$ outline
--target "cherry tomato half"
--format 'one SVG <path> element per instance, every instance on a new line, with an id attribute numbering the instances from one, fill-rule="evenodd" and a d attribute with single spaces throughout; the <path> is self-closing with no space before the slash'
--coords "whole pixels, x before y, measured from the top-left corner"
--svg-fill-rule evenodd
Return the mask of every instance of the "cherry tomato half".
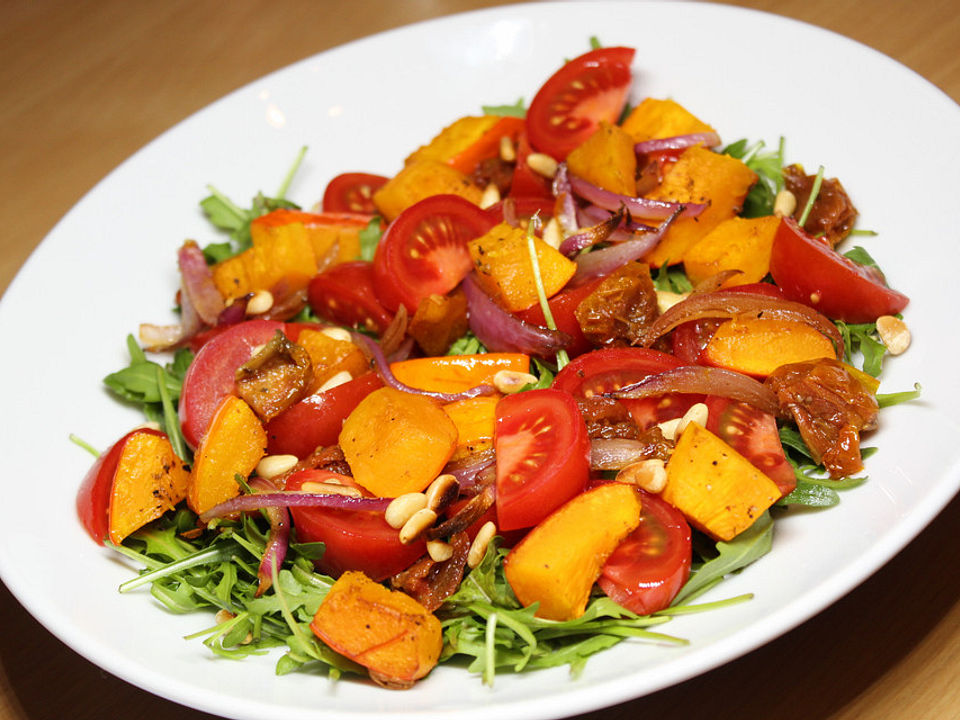
<path id="1" fill-rule="evenodd" d="M 635 51 L 625 47 L 598 48 L 570 61 L 548 79 L 535 96 L 526 115 L 528 137 L 533 147 L 560 160 L 594 133 L 601 121 L 616 123 L 623 109 L 632 77 L 630 67 Z"/>
<path id="2" fill-rule="evenodd" d="M 607 596 L 624 607 L 640 615 L 647 615 L 667 607 L 688 579 L 692 557 L 691 530 L 683 515 L 677 510 L 657 496 L 640 490 L 642 506 L 640 524 L 617 548 L 609 557 L 602 570 L 598 583 Z"/>
<path id="3" fill-rule="evenodd" d="M 372 199 L 374 192 L 387 182 L 388 178 L 380 175 L 357 172 L 341 174 L 333 178 L 326 187 L 322 200 L 322 207 L 324 212 L 347 212 L 374 215 L 377 211 Z"/>
<path id="4" fill-rule="evenodd" d="M 583 490 L 589 475 L 590 444 L 585 425 L 575 401 L 569 394 L 550 389 L 528 391 L 505 397 L 497 404 L 494 439 L 497 460 L 496 487 L 497 525 L 504 531 L 534 526 L 553 511 Z"/>
<path id="5" fill-rule="evenodd" d="M 390 324 L 393 316 L 381 304 L 374 289 L 374 272 L 372 263 L 360 259 L 335 265 L 314 277 L 308 285 L 308 302 L 316 314 L 336 324 L 354 327 L 364 327 L 372 331 L 383 332 Z"/>
<path id="6" fill-rule="evenodd" d="M 325 548 L 324 555 L 315 563 L 321 571 L 336 577 L 348 570 L 359 570 L 375 581 L 382 581 L 407 568 L 426 552 L 425 542 L 421 540 L 405 545 L 400 542 L 398 531 L 385 522 L 383 512 L 319 508 L 290 508 L 298 542 L 324 542 Z M 286 491 L 296 491 L 307 481 L 324 481 L 334 474 L 323 470 L 303 470 L 290 475 L 285 486 Z"/>
<path id="7" fill-rule="evenodd" d="M 830 318 L 853 323 L 874 322 L 879 316 L 900 313 L 910 300 L 906 296 L 888 287 L 878 270 L 853 262 L 829 247 L 826 243 L 810 237 L 791 218 L 784 218 L 779 225 L 773 244 L 769 271 L 787 299 L 807 304 Z"/>
<path id="8" fill-rule="evenodd" d="M 421 300 L 433 294 L 444 295 L 455 288 L 472 268 L 467 242 L 486 233 L 495 223 L 485 211 L 459 196 L 443 194 L 428 197 L 401 212 L 387 228 L 378 245 L 373 264 L 375 288 L 380 302 L 393 313 L 402 303 L 411 314 L 415 312 Z"/>
<path id="9" fill-rule="evenodd" d="M 574 288 L 565 289 L 554 295 L 547 301 L 558 330 L 562 331 L 572 338 L 572 344 L 566 349 L 571 357 L 576 357 L 590 350 L 593 346 L 585 337 L 575 313 L 580 304 L 600 283 L 602 277 Z M 547 327 L 542 307 L 538 303 L 516 314 L 521 320 L 542 327 Z"/>

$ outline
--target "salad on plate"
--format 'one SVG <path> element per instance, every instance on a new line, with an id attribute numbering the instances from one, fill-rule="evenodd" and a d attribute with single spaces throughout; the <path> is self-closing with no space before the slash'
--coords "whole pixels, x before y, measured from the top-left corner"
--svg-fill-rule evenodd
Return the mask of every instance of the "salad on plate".
<path id="1" fill-rule="evenodd" d="M 212 611 L 211 621 L 194 635 L 220 656 L 240 658 L 282 647 L 277 673 L 322 666 L 332 677 L 357 673 L 389 689 L 410 687 L 442 662 L 460 663 L 492 684 L 496 673 L 568 664 L 575 672 L 592 654 L 621 642 L 686 643 L 659 627 L 678 614 L 721 609 L 750 597 L 700 596 L 771 549 L 777 517 L 797 505 L 826 508 L 865 479 L 861 435 L 877 427 L 879 409 L 917 393 L 878 394 L 883 359 L 907 350 L 906 296 L 889 287 L 866 249 L 848 246 L 858 213 L 841 182 L 784 162 L 784 142 L 774 152 L 744 140 L 725 145 L 713 127 L 673 98 L 631 98 L 633 48 L 595 46 L 566 63 L 525 103 L 491 107 L 456 120 L 412 152 L 393 177 L 347 171 L 330 181 L 316 206 L 305 210 L 285 197 L 293 171 L 275 197 L 260 195 L 245 209 L 215 190 L 200 205 L 227 239 L 202 247 L 188 240 L 177 250 L 179 324 L 143 326 L 127 340 L 132 362 L 104 380 L 121 399 L 141 405 L 148 419 L 99 455 L 77 492 L 77 515 L 90 536 L 143 566 L 121 591 L 146 587 L 171 612 Z"/>

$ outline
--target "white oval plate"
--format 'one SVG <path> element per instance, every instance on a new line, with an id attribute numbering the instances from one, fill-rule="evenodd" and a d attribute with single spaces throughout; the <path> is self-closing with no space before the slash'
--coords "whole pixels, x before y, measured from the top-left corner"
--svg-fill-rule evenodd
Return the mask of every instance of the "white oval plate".
<path id="1" fill-rule="evenodd" d="M 5 521 L 0 526 L 0 575 L 14 594 L 55 635 L 96 664 L 133 684 L 189 706 L 233 718 L 374 718 L 387 713 L 407 717 L 561 717 L 617 703 L 671 685 L 733 659 L 799 624 L 859 584 L 912 539 L 954 495 L 960 484 L 960 384 L 956 379 L 954 339 L 958 250 L 954 204 L 960 181 L 960 109 L 933 86 L 887 57 L 839 36 L 782 18 L 718 5 L 600 2 L 520 5 L 441 19 L 371 37 L 300 62 L 251 84 L 198 113 L 151 143 L 110 174 L 64 218 L 25 265 L 0 305 L 0 335 L 10 342 L 0 362 L 7 382 L 3 441 Z M 181 639 L 209 623 L 206 616 L 172 616 L 155 606 L 147 592 L 121 597 L 116 591 L 131 567 L 90 541 L 75 518 L 74 495 L 91 458 L 66 439 L 72 432 L 103 449 L 140 420 L 136 413 L 109 398 L 99 379 L 127 362 L 123 339 L 143 321 L 167 321 L 177 282 L 174 252 L 186 236 L 206 243 L 216 238 L 197 208 L 209 182 L 238 200 L 275 189 L 302 144 L 311 150 L 289 194 L 304 205 L 313 204 L 332 175 L 351 169 L 393 174 L 405 155 L 458 116 L 530 96 L 565 59 L 585 51 L 591 33 L 605 44 L 637 45 L 633 97 L 671 96 L 714 125 L 727 143 L 745 136 L 774 145 L 785 135 L 788 159 L 841 178 L 862 214 L 861 226 L 879 230 L 878 237 L 861 239 L 898 287 L 913 297 L 905 316 L 915 336 L 910 352 L 887 363 L 883 391 L 898 391 L 923 383 L 923 400 L 887 410 L 869 444 L 882 448 L 868 463 L 869 484 L 845 494 L 840 507 L 819 513 L 796 513 L 778 522 L 773 553 L 712 593 L 717 598 L 753 591 L 751 603 L 672 622 L 668 630 L 692 641 L 683 649 L 628 642 L 593 658 L 575 681 L 564 668 L 517 676 L 501 675 L 491 689 L 460 668 L 442 667 L 401 697 L 358 681 L 331 682 L 314 674 L 274 675 L 275 655 L 238 662 L 215 659 L 198 642 Z M 783 54 L 785 44 L 804 51 Z"/>

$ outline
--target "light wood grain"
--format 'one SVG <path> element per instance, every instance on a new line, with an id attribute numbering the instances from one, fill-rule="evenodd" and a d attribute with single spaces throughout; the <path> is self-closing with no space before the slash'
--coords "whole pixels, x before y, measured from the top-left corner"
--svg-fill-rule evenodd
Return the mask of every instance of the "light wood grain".
<path id="1" fill-rule="evenodd" d="M 69 208 L 117 164 L 161 132 L 226 93 L 276 68 L 355 38 L 422 19 L 504 3 L 493 0 L 374 0 L 303 2 L 240 0 L 230 3 L 178 0 L 168 2 L 7 0 L 0 5 L 0 213 L 0 289 L 5 289 L 35 246 Z M 960 526 L 960 500 L 954 500 L 922 535 L 874 577 L 821 615 L 746 657 L 680 685 L 630 703 L 581 716 L 590 720 L 647 717 L 669 720 L 681 718 L 815 720 L 891 720 L 903 718 L 960 719 L 960 573 L 956 573 L 956 528 Z M 0 586 L 0 720 L 126 718 L 198 720 L 211 717 L 145 693 L 98 670 L 51 636 Z M 732 4 L 778 13 L 837 31 L 893 56 L 960 101 L 960 17 L 954 0 L 918 0 L 908 4 L 892 0 L 756 0 Z M 805 48 L 784 47 L 784 52 L 803 53 Z"/>

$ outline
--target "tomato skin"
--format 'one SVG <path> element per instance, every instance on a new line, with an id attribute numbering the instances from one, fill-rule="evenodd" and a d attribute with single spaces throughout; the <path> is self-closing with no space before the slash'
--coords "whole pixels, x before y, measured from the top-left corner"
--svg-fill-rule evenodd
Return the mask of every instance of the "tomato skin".
<path id="1" fill-rule="evenodd" d="M 704 401 L 709 409 L 706 429 L 715 434 L 748 460 L 778 486 L 783 497 L 795 489 L 797 482 L 796 475 L 785 455 L 774 416 L 748 404 L 716 396 L 707 396 Z"/>
<path id="2" fill-rule="evenodd" d="M 624 607 L 640 615 L 645 615 L 667 608 L 689 577 L 692 558 L 691 529 L 681 513 L 657 496 L 638 489 L 642 505 L 640 524 L 612 553 L 603 567 L 598 583 L 607 596 Z"/>
<path id="3" fill-rule="evenodd" d="M 575 288 L 565 289 L 551 297 L 548 301 L 557 329 L 569 335 L 574 341 L 566 350 L 571 357 L 582 355 L 593 347 L 583 334 L 575 313 L 580 304 L 601 282 L 602 278 L 596 280 Z M 524 321 L 542 327 L 546 327 L 546 321 L 539 302 L 531 307 L 515 314 Z"/>
<path id="4" fill-rule="evenodd" d="M 807 304 L 830 318 L 852 323 L 872 322 L 882 315 L 891 315 L 901 312 L 909 302 L 908 297 L 886 286 L 880 274 L 875 270 L 854 262 L 829 247 L 826 243 L 810 237 L 790 218 L 783 218 L 779 226 L 773 242 L 769 271 L 787 299 Z"/>
<path id="5" fill-rule="evenodd" d="M 217 409 L 224 397 L 235 393 L 235 371 L 250 359 L 254 348 L 269 341 L 278 330 L 283 331 L 286 326 L 282 322 L 263 320 L 250 320 L 229 327 L 205 343 L 199 350 L 184 377 L 179 404 L 179 415 L 182 431 L 186 442 L 195 449 L 208 428 Z"/>
<path id="6" fill-rule="evenodd" d="M 563 160 L 569 152 L 586 140 L 599 126 L 600 121 L 616 123 L 622 111 L 632 78 L 630 66 L 635 53 L 635 49 L 623 47 L 611 47 L 592 50 L 568 62 L 546 81 L 534 97 L 526 114 L 527 130 L 530 142 L 535 149 L 553 156 L 556 160 Z"/>
<path id="7" fill-rule="evenodd" d="M 411 314 L 415 312 L 421 300 L 432 294 L 444 295 L 455 288 L 473 267 L 466 242 L 487 233 L 495 224 L 487 213 L 472 203 L 456 195 L 435 195 L 422 200 L 400 213 L 387 228 L 378 245 L 373 262 L 374 284 L 377 297 L 384 307 L 394 313 L 402 303 Z"/>
<path id="8" fill-rule="evenodd" d="M 315 213 L 285 208 L 281 208 L 258 217 L 251 221 L 251 225 L 260 225 L 266 227 L 277 227 L 296 223 L 300 223 L 307 227 L 314 227 L 332 225 L 340 225 L 348 227 L 366 227 L 369 222 L 369 218 L 361 214 L 349 212 L 329 212 Z"/>
<path id="9" fill-rule="evenodd" d="M 348 570 L 359 570 L 375 581 L 382 581 L 407 568 L 426 552 L 425 542 L 421 540 L 405 545 L 400 542 L 398 531 L 387 524 L 382 512 L 319 508 L 290 508 L 298 542 L 324 542 L 326 547 L 324 555 L 314 563 L 323 572 L 336 577 Z M 290 475 L 285 486 L 286 491 L 296 491 L 307 481 L 324 482 L 332 473 L 320 470 L 303 470 Z"/>
<path id="10" fill-rule="evenodd" d="M 324 212 L 341 212 L 371 215 L 376 214 L 376 208 L 372 199 L 373 193 L 389 180 L 386 176 L 359 172 L 351 172 L 338 175 L 329 182 L 325 190 L 321 204 Z"/>
<path id="11" fill-rule="evenodd" d="M 516 153 L 517 159 L 511 180 L 511 184 L 508 196 L 515 198 L 540 198 L 553 202 L 552 182 L 534 171 L 527 162 L 527 158 L 533 151 L 525 131 L 518 136 Z"/>
<path id="12" fill-rule="evenodd" d="M 318 447 L 336 445 L 342 428 L 343 421 L 366 396 L 383 385 L 378 375 L 372 372 L 323 392 L 314 393 L 293 405 L 265 425 L 268 439 L 268 454 L 291 454 L 303 459 Z"/>
<path id="13" fill-rule="evenodd" d="M 583 491 L 589 476 L 590 443 L 585 424 L 574 399 L 569 394 L 550 389 L 528 391 L 505 397 L 497 404 L 494 438 L 497 459 L 496 502 L 498 528 L 507 531 L 534 526 L 561 505 Z"/>
<path id="14" fill-rule="evenodd" d="M 514 215 L 521 221 L 529 220 L 534 214 L 538 213 L 541 220 L 544 224 L 555 214 L 555 203 L 552 197 L 528 196 L 519 196 L 515 197 L 511 195 L 508 199 L 499 201 L 484 210 L 493 220 L 494 224 L 505 222 L 504 204 L 508 202 L 512 203 Z"/>
<path id="15" fill-rule="evenodd" d="M 378 299 L 375 290 L 374 270 L 372 263 L 360 260 L 335 265 L 314 277 L 308 285 L 308 301 L 314 312 L 336 324 L 354 327 L 362 327 L 382 333 L 389 325 L 392 320 L 392 314 L 385 309 Z"/>

